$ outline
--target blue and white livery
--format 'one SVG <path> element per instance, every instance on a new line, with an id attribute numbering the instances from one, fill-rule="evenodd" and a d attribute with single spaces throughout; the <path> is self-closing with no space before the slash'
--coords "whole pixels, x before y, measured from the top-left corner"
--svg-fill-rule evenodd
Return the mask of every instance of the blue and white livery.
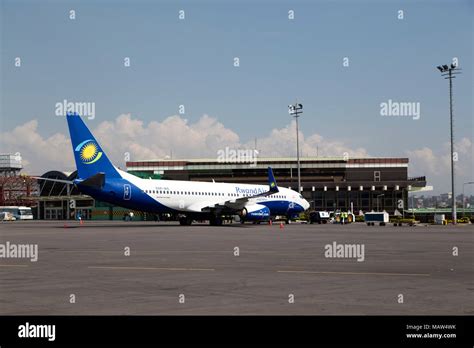
<path id="1" fill-rule="evenodd" d="M 121 170 L 114 166 L 87 127 L 80 116 L 76 114 L 67 114 L 67 120 L 78 174 L 78 178 L 71 182 L 82 192 L 98 200 L 131 209 L 155 214 L 166 213 L 172 213 L 178 216 L 181 224 L 190 225 L 193 220 L 209 220 L 211 225 L 222 225 L 222 216 L 238 214 L 243 220 L 254 221 L 262 221 L 267 220 L 276 215 L 283 215 L 289 218 L 309 208 L 309 203 L 298 193 L 292 190 L 278 187 L 271 168 L 268 168 L 268 185 L 258 185 L 187 181 L 142 179 Z"/>

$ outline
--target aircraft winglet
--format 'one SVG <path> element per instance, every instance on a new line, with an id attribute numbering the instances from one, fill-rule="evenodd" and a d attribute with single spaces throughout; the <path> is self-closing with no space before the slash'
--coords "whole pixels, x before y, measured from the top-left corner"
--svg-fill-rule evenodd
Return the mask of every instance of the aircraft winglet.
<path id="1" fill-rule="evenodd" d="M 269 188 L 269 192 L 274 193 L 280 192 L 279 191 L 276 181 L 274 177 L 273 171 L 271 167 L 268 167 L 268 178 Z"/>

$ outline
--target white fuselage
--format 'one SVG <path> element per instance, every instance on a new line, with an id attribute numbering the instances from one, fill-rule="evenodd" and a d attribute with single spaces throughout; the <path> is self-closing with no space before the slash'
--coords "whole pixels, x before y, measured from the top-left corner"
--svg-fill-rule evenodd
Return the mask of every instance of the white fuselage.
<path id="1" fill-rule="evenodd" d="M 139 178 L 126 172 L 120 171 L 122 178 L 133 184 L 148 196 L 157 202 L 171 209 L 183 212 L 202 212 L 204 208 L 226 203 L 231 206 L 240 198 L 249 197 L 268 191 L 268 185 L 255 185 L 231 183 L 221 183 L 189 181 L 160 180 L 146 179 Z M 262 204 L 269 207 L 273 214 L 282 214 L 286 212 L 290 209 L 297 211 L 299 206 L 301 211 L 309 209 L 309 203 L 298 193 L 289 189 L 279 187 L 279 192 L 268 196 L 262 197 L 249 198 L 248 204 Z"/>

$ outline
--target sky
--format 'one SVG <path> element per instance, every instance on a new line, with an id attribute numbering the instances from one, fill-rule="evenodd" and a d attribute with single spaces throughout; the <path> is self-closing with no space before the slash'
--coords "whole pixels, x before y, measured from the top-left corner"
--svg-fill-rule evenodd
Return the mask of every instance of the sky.
<path id="1" fill-rule="evenodd" d="M 449 167 L 449 89 L 436 67 L 457 60 L 463 72 L 454 81 L 454 130 L 458 159 L 456 166 L 458 192 L 464 182 L 473 181 L 473 25 L 474 1 L 280 1 L 259 0 L 197 1 L 47 1 L 1 0 L 0 152 L 20 152 L 27 172 L 37 175 L 52 169 L 72 171 L 74 166 L 65 119 L 55 113 L 57 103 L 64 101 L 95 103 L 95 116 L 85 120 L 112 160 L 123 167 L 126 159 L 180 158 L 215 157 L 218 150 L 225 148 L 253 148 L 256 140 L 261 157 L 295 156 L 295 126 L 286 107 L 297 100 L 305 107 L 299 123 L 302 156 L 359 156 L 409 157 L 409 176 L 426 176 L 435 193 L 450 192 Z M 389 101 L 419 105 L 419 116 L 381 116 L 381 104 Z M 130 59 L 130 67 L 124 64 L 126 56 Z M 76 18 L 70 19 L 72 9 Z"/>

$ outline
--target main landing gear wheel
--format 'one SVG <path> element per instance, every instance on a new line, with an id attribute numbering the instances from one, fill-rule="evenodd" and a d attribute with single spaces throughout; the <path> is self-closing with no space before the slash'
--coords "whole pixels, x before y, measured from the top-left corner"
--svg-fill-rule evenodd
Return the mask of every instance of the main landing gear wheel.
<path id="1" fill-rule="evenodd" d="M 193 220 L 191 219 L 193 218 L 187 217 L 181 217 L 179 220 L 180 225 L 191 225 Z"/>
<path id="2" fill-rule="evenodd" d="M 209 220 L 209 224 L 212 226 L 221 226 L 223 222 L 221 218 L 222 217 L 215 216 L 211 216 Z"/>

